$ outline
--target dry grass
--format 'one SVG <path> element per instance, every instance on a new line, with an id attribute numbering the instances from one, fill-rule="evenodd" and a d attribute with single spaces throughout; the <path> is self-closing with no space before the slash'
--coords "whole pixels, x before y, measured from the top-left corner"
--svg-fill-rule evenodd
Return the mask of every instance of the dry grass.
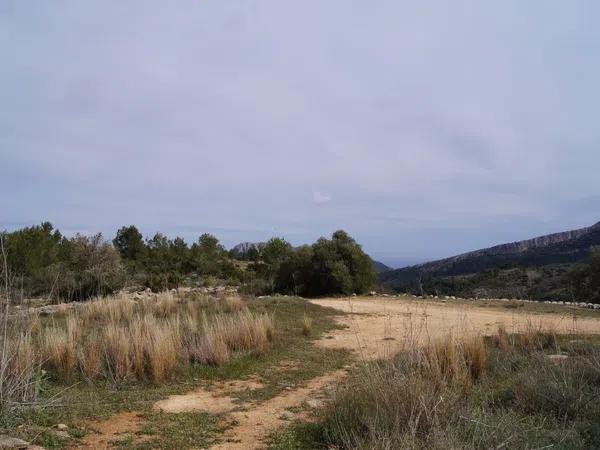
<path id="1" fill-rule="evenodd" d="M 156 317 L 166 318 L 171 316 L 175 314 L 178 310 L 178 300 L 173 294 L 169 293 L 161 293 L 156 300 L 152 303 L 153 307 L 153 311 Z"/>
<path id="2" fill-rule="evenodd" d="M 588 417 L 596 417 L 596 409 L 590 413 L 589 399 L 593 397 L 593 384 L 600 386 L 600 364 L 589 356 L 595 353 L 588 348 L 579 362 L 553 364 L 542 352 L 557 350 L 556 334 L 538 327 L 529 327 L 519 334 L 508 335 L 503 327 L 498 329 L 498 334 L 490 339 L 491 346 L 487 346 L 483 336 L 470 334 L 451 335 L 423 346 L 416 342 L 390 360 L 363 362 L 334 394 L 332 401 L 323 413 L 323 434 L 329 437 L 328 445 L 333 447 L 365 449 L 378 448 L 495 448 L 513 433 L 525 442 L 531 438 L 528 422 L 522 420 L 522 429 L 516 429 L 513 413 L 545 414 L 558 420 L 585 416 L 584 423 L 589 424 Z M 486 410 L 488 404 L 497 405 L 497 401 L 505 401 L 518 412 L 505 412 L 507 424 L 503 425 L 493 408 Z M 469 425 L 470 418 L 487 413 L 489 418 L 481 421 L 482 425 Z M 501 394 L 507 390 L 507 376 L 512 384 L 510 389 L 515 395 Z M 600 350 L 595 350 L 596 358 L 600 358 Z M 508 375 L 520 370 L 519 376 Z M 515 444 L 516 448 L 530 447 Z M 498 381 L 498 387 L 490 387 Z M 482 445 L 483 441 L 494 445 Z"/>
<path id="3" fill-rule="evenodd" d="M 123 382 L 128 376 L 131 370 L 131 344 L 129 332 L 125 327 L 111 323 L 105 327 L 102 342 L 107 370 L 114 382 L 119 383 Z"/>
<path id="4" fill-rule="evenodd" d="M 312 328 L 312 322 L 313 322 L 311 317 L 305 314 L 304 315 L 302 321 L 302 333 L 304 336 L 308 336 L 311 334 Z"/>
<path id="5" fill-rule="evenodd" d="M 156 297 L 135 302 L 125 296 L 97 299 L 78 306 L 75 310 L 67 311 L 59 318 L 51 321 L 52 326 L 43 326 L 35 315 L 22 328 L 24 333 L 11 336 L 10 347 L 13 355 L 9 362 L 14 373 L 22 373 L 32 366 L 32 362 L 39 361 L 55 380 L 62 382 L 72 382 L 79 378 L 89 383 L 107 380 L 116 385 L 135 380 L 159 384 L 171 378 L 192 362 L 215 365 L 225 364 L 236 353 L 262 354 L 273 337 L 273 316 L 251 313 L 239 298 L 231 297 L 218 299 L 199 296 L 179 297 L 168 292 Z"/>
<path id="6" fill-rule="evenodd" d="M 229 361 L 230 357 L 230 353 L 229 348 L 223 337 L 213 332 L 209 332 L 198 338 L 196 343 L 192 348 L 191 355 L 194 361 L 204 364 L 219 366 Z"/>
<path id="7" fill-rule="evenodd" d="M 254 314 L 246 309 L 233 314 L 216 316 L 209 320 L 205 314 L 202 319 L 202 327 L 207 338 L 203 343 L 204 346 L 214 342 L 217 346 L 222 347 L 220 340 L 224 343 L 230 352 L 250 352 L 256 354 L 262 354 L 264 351 L 269 340 L 272 339 L 274 325 L 272 316 L 265 314 Z"/>
<path id="8" fill-rule="evenodd" d="M 165 322 L 157 326 L 146 330 L 147 336 L 146 341 L 145 353 L 147 357 L 149 373 L 152 381 L 157 384 L 161 383 L 171 375 L 177 368 L 181 351 L 181 341 L 177 322 Z"/>
<path id="9" fill-rule="evenodd" d="M 99 333 L 96 331 L 92 331 L 88 336 L 84 343 L 78 346 L 77 351 L 77 362 L 84 380 L 91 384 L 92 384 L 102 375 L 103 361 L 103 351 L 102 342 Z"/>
<path id="10" fill-rule="evenodd" d="M 24 331 L 12 336 L 8 336 L 4 337 L 4 332 L 0 336 L 0 387 L 0 413 L 10 410 L 21 405 L 26 405 L 34 402 L 37 396 L 37 392 L 34 381 L 35 374 L 39 367 L 32 337 L 30 331 Z"/>
<path id="11" fill-rule="evenodd" d="M 231 297 L 225 297 L 223 301 L 223 310 L 228 313 L 237 312 L 241 310 L 245 307 L 244 303 L 240 297 L 235 297 L 229 296 Z"/>
<path id="12" fill-rule="evenodd" d="M 71 380 L 77 361 L 75 342 L 69 337 L 69 333 L 64 328 L 53 327 L 45 330 L 44 335 L 43 354 L 46 355 L 48 365 L 52 372 L 61 380 Z"/>

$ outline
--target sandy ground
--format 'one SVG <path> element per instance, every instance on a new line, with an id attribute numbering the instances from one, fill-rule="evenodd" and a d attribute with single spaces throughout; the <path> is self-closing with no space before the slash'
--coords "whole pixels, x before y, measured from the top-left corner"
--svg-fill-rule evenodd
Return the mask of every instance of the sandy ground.
<path id="1" fill-rule="evenodd" d="M 470 304 L 458 304 L 385 297 L 351 297 L 318 299 L 311 302 L 325 307 L 329 307 L 354 314 L 343 316 L 337 320 L 346 328 L 333 331 L 319 341 L 318 345 L 330 348 L 350 348 L 357 352 L 361 358 L 370 359 L 390 356 L 408 345 L 415 343 L 421 344 L 451 334 L 480 333 L 487 335 L 497 332 L 499 326 L 504 326 L 507 332 L 518 332 L 533 328 L 565 333 L 600 334 L 600 318 L 587 317 L 574 319 L 565 308 L 564 315 L 553 313 L 528 313 L 517 309 L 502 309 L 490 307 L 483 307 L 476 303 Z"/>

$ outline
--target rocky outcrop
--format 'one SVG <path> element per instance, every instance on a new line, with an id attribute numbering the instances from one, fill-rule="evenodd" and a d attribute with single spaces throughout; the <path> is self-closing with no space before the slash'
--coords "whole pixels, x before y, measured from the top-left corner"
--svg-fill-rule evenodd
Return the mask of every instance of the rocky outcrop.
<path id="1" fill-rule="evenodd" d="M 230 251 L 236 256 L 242 256 L 246 254 L 250 249 L 255 249 L 259 250 L 265 246 L 265 242 L 255 242 L 257 243 L 249 242 L 243 242 L 234 246 Z"/>

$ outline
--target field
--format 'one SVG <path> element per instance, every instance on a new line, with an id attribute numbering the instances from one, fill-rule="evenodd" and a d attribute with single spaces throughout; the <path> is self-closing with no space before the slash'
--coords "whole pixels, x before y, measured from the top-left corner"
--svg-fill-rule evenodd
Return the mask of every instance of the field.
<path id="1" fill-rule="evenodd" d="M 600 334 L 600 312 L 560 306 L 517 302 L 473 302 L 420 300 L 398 297 L 355 297 L 308 300 L 292 297 L 240 298 L 236 296 L 208 296 L 187 292 L 93 300 L 50 316 L 27 318 L 31 382 L 36 385 L 35 400 L 3 416 L 0 432 L 48 448 L 182 449 L 187 448 L 243 449 L 373 448 L 485 448 L 489 444 L 506 447 L 564 443 L 554 448 L 573 448 L 574 443 L 599 442 L 600 428 L 594 421 L 593 399 L 600 394 L 600 359 L 594 335 Z M 540 374 L 539 385 L 554 380 L 558 390 L 552 391 L 562 409 L 554 415 L 555 405 L 544 404 L 532 412 L 508 399 L 501 408 L 491 407 L 512 389 L 541 402 L 532 386 L 532 360 Z M 512 435 L 485 432 L 494 413 L 497 426 L 511 420 L 520 425 L 506 428 Z M 365 417 L 379 417 L 373 411 L 385 411 L 385 419 L 365 423 Z M 459 415 L 475 421 L 465 430 Z M 398 416 L 410 404 L 413 416 Z M 408 391 L 420 393 L 418 402 L 411 398 Z M 475 403 L 481 416 L 473 417 Z M 575 373 L 587 374 L 574 382 Z M 386 397 L 395 399 L 393 406 L 385 401 Z"/>

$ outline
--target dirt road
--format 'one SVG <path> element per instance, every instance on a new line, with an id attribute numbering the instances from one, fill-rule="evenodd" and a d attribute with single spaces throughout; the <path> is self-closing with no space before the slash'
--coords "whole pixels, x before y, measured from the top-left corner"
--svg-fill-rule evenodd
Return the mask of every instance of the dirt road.
<path id="1" fill-rule="evenodd" d="M 449 334 L 482 333 L 488 335 L 495 333 L 499 326 L 504 326 L 507 332 L 518 332 L 533 328 L 565 333 L 600 334 L 600 317 L 575 317 L 566 309 L 561 313 L 541 313 L 525 312 L 517 306 L 513 309 L 482 306 L 482 303 L 460 304 L 386 297 L 350 297 L 310 300 L 313 303 L 351 313 L 338 319 L 345 328 L 330 333 L 317 343 L 322 346 L 332 348 L 350 348 L 356 351 L 361 358 L 370 359 L 389 356 L 411 343 L 423 343 Z"/>

